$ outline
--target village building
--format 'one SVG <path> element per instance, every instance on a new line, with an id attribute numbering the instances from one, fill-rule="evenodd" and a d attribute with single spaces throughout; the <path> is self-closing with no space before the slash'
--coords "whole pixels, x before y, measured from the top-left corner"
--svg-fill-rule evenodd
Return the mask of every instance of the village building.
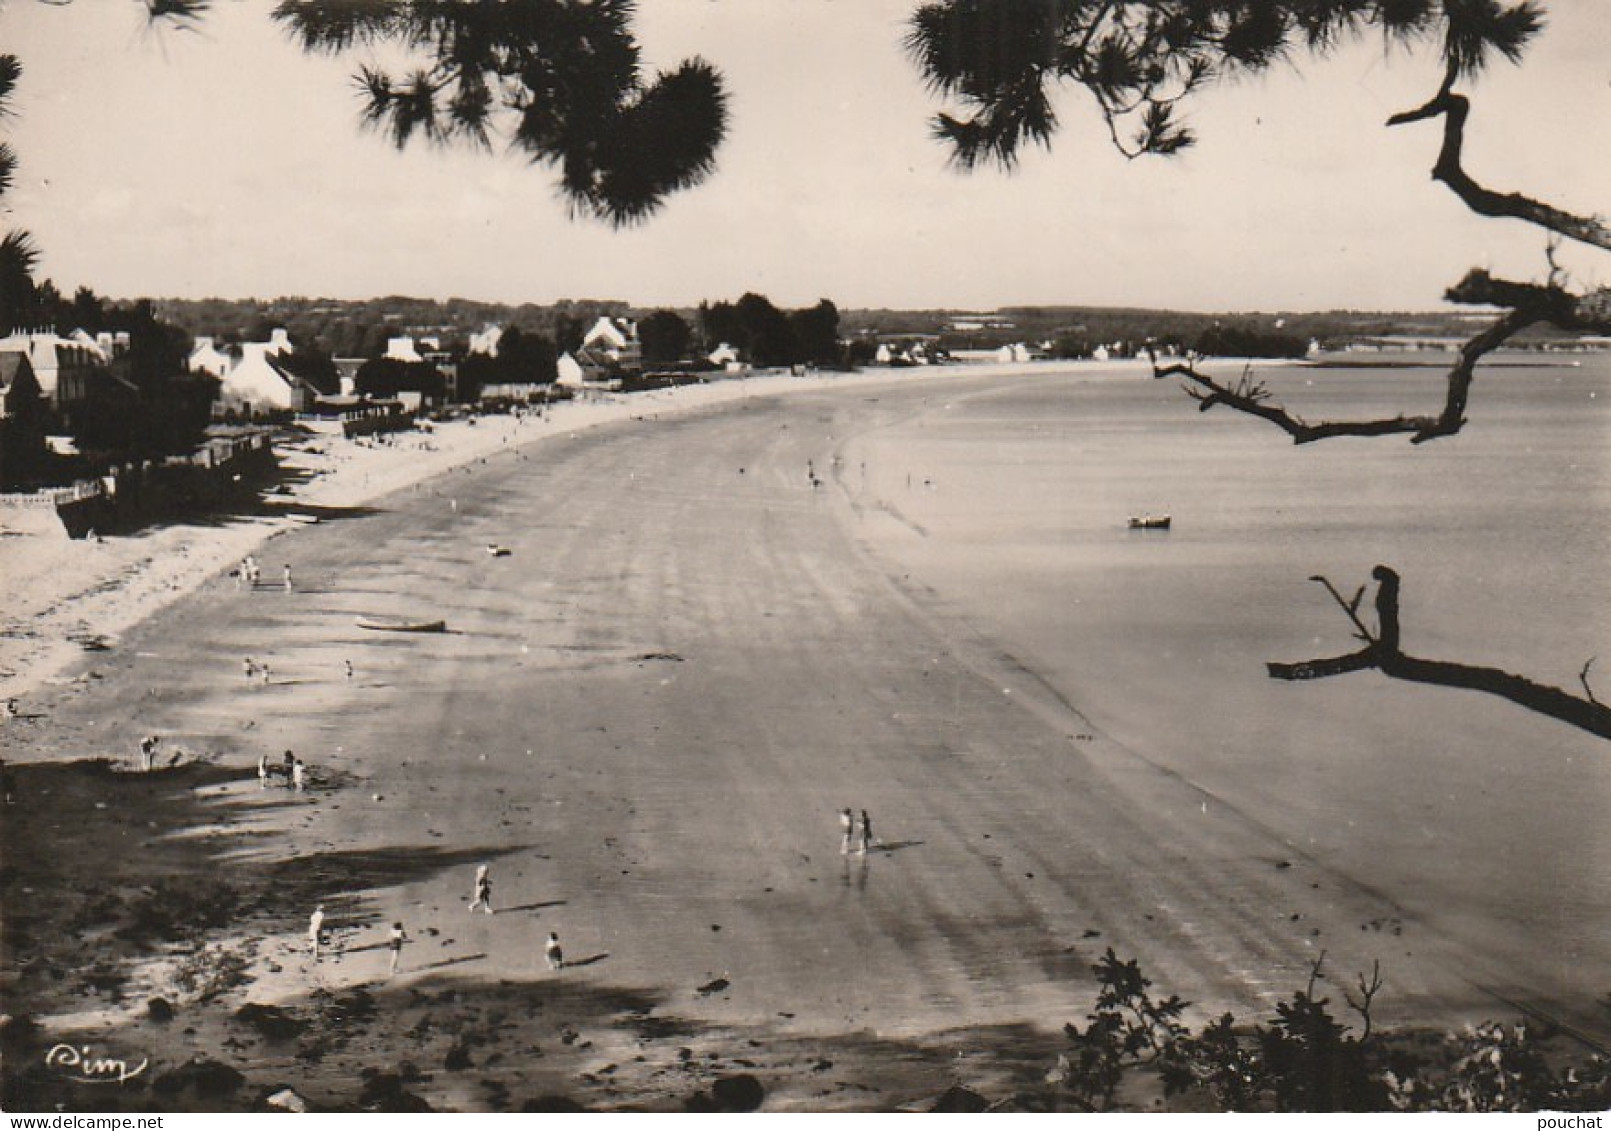
<path id="1" fill-rule="evenodd" d="M 235 358 L 228 352 L 219 348 L 212 336 L 198 336 L 187 360 L 188 369 L 194 373 L 207 373 L 220 380 L 224 378 L 235 363 Z"/>
<path id="2" fill-rule="evenodd" d="M 487 324 L 482 330 L 470 336 L 467 353 L 497 358 L 499 345 L 503 335 L 502 328 L 494 324 Z"/>
<path id="3" fill-rule="evenodd" d="M 18 484 L 40 467 L 46 448 L 46 403 L 26 350 L 20 348 L 0 349 L 0 484 L 11 486 Z"/>
<path id="4" fill-rule="evenodd" d="M 111 382 L 110 355 L 80 330 L 81 337 L 63 336 L 47 330 L 14 333 L 0 341 L 0 350 L 22 350 L 27 354 L 34 377 L 53 410 L 64 411 L 86 404 Z"/>
<path id="5" fill-rule="evenodd" d="M 350 397 L 356 395 L 356 381 L 358 372 L 366 362 L 366 358 L 333 358 L 332 362 L 337 372 L 339 383 L 339 396 Z"/>
<path id="6" fill-rule="evenodd" d="M 387 348 L 383 356 L 387 359 L 399 361 L 406 363 L 419 363 L 425 360 L 424 356 L 420 353 L 413 338 L 409 336 L 389 337 Z"/>
<path id="7" fill-rule="evenodd" d="M 267 413 L 306 411 L 318 397 L 333 390 L 322 390 L 290 369 L 283 360 L 295 351 L 285 330 L 277 328 L 272 333 L 269 342 L 242 343 L 240 361 L 232 367 L 222 380 L 219 401 L 222 409 L 248 415 Z"/>
<path id="8" fill-rule="evenodd" d="M 623 371 L 636 372 L 642 369 L 641 346 L 637 334 L 636 324 L 628 320 L 600 316 L 584 337 L 576 358 L 586 371 L 591 369 L 601 374 L 615 374 Z"/>

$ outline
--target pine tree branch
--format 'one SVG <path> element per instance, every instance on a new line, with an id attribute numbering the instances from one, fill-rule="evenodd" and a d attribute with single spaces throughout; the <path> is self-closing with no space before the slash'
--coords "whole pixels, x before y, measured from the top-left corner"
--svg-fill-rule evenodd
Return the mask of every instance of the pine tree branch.
<path id="1" fill-rule="evenodd" d="M 1398 576 L 1390 567 L 1379 565 L 1372 571 L 1379 584 L 1376 606 L 1379 623 L 1375 641 L 1363 649 L 1341 656 L 1290 663 L 1267 663 L 1270 678 L 1293 681 L 1321 678 L 1372 668 L 1393 679 L 1478 691 L 1503 698 L 1532 711 L 1563 722 L 1602 738 L 1611 739 L 1611 708 L 1592 697 L 1580 698 L 1554 686 L 1541 684 L 1503 669 L 1419 658 L 1405 654 L 1399 649 Z M 1580 678 L 1586 676 L 1587 664 Z"/>
<path id="2" fill-rule="evenodd" d="M 1444 120 L 1444 135 L 1439 154 L 1432 170 L 1432 177 L 1448 186 L 1472 211 L 1485 216 L 1515 218 L 1540 226 L 1564 236 L 1606 250 L 1611 250 L 1611 227 L 1598 217 L 1581 217 L 1518 193 L 1500 193 L 1481 185 L 1464 170 L 1462 163 L 1464 129 L 1470 110 L 1469 99 L 1449 89 L 1448 77 L 1436 97 L 1420 107 L 1394 115 L 1388 119 L 1387 126 L 1395 126 L 1442 116 Z"/>

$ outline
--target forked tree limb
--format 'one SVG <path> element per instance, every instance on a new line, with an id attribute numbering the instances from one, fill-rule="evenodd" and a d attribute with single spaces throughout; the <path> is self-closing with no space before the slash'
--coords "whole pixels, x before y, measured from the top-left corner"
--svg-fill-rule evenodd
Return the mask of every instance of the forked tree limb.
<path id="1" fill-rule="evenodd" d="M 1387 125 L 1394 126 L 1443 116 L 1444 136 L 1432 173 L 1433 179 L 1443 182 L 1473 211 L 1481 215 L 1519 219 L 1601 249 L 1611 250 L 1611 228 L 1600 218 L 1578 216 L 1518 193 L 1501 193 L 1481 185 L 1464 170 L 1462 163 L 1464 128 L 1470 112 L 1469 99 L 1450 90 L 1452 76 L 1446 76 L 1444 84 L 1431 100 L 1416 109 L 1396 114 L 1388 119 Z"/>
<path id="2" fill-rule="evenodd" d="M 1507 311 L 1461 346 L 1456 360 L 1448 372 L 1444 405 L 1437 414 L 1311 423 L 1269 398 L 1265 388 L 1245 377 L 1232 386 L 1198 370 L 1195 354 L 1180 362 L 1160 365 L 1156 351 L 1149 349 L 1154 378 L 1177 376 L 1187 381 L 1186 392 L 1199 402 L 1200 412 L 1222 405 L 1277 425 L 1299 444 L 1345 436 L 1365 437 L 1405 434 L 1416 444 L 1461 431 L 1478 362 L 1523 329 L 1544 322 L 1568 331 L 1611 333 L 1611 291 L 1605 288 L 1579 295 L 1552 284 L 1543 285 L 1499 279 L 1482 270 L 1474 270 L 1445 292 L 1446 300 L 1457 304 L 1504 307 Z"/>
<path id="3" fill-rule="evenodd" d="M 1501 697 L 1530 710 L 1561 721 L 1602 738 L 1611 739 L 1611 708 L 1590 697 L 1582 698 L 1501 669 L 1417 658 L 1404 653 L 1399 649 L 1398 573 L 1380 564 L 1372 572 L 1378 583 L 1376 602 L 1378 626 L 1373 638 L 1364 648 L 1344 655 L 1293 663 L 1267 663 L 1271 678 L 1293 681 L 1326 677 L 1373 668 L 1394 679 L 1479 691 Z M 1336 591 L 1326 582 L 1335 597 Z"/>

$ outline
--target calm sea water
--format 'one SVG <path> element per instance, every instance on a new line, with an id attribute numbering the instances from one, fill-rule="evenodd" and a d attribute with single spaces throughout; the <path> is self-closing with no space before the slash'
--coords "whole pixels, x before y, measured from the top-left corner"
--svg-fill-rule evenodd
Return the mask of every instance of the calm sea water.
<path id="1" fill-rule="evenodd" d="M 921 528 L 892 545 L 900 563 L 1044 676 L 1111 736 L 1256 816 L 1298 847 L 1399 899 L 1411 914 L 1562 983 L 1598 993 L 1611 989 L 1611 825 L 1611 744 L 1487 695 L 1392 681 L 1372 672 L 1295 685 L 1267 679 L 1263 664 L 1353 651 L 1351 626 L 1310 574 L 1324 574 L 1350 595 L 1380 562 L 1402 573 L 1403 648 L 1412 655 L 1502 667 L 1574 691 L 1584 662 L 1600 698 L 1611 697 L 1611 359 L 1602 353 L 1569 362 L 1517 354 L 1479 371 L 1464 433 L 1421 446 L 1400 439 L 1338 440 L 1297 448 L 1271 426 L 1221 409 L 1201 414 L 1175 383 L 1132 373 L 1050 370 L 951 398 L 938 392 L 923 414 L 856 440 L 846 458 L 867 463 L 858 488 Z M 1266 370 L 1272 392 L 1308 419 L 1427 411 L 1442 403 L 1442 372 L 1434 368 Z M 1170 513 L 1170 532 L 1128 531 L 1128 515 Z"/>

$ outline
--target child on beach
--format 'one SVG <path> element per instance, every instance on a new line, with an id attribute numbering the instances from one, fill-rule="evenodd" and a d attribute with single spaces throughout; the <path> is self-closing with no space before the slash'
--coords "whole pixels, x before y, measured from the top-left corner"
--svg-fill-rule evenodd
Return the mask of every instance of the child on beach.
<path id="1" fill-rule="evenodd" d="M 397 970 L 403 945 L 409 941 L 401 922 L 394 922 L 391 928 L 387 946 L 390 952 L 389 961 L 388 977 L 394 975 Z"/>
<path id="2" fill-rule="evenodd" d="M 842 833 L 841 855 L 849 855 L 852 845 L 854 826 L 854 818 L 851 810 L 847 807 L 840 810 L 840 821 Z"/>
<path id="3" fill-rule="evenodd" d="M 488 865 L 484 864 L 478 866 L 473 887 L 473 897 L 468 909 L 473 912 L 479 908 L 484 909 L 487 914 L 493 914 L 493 909 L 490 902 L 491 894 L 491 885 Z"/>
<path id="4" fill-rule="evenodd" d="M 546 959 L 550 968 L 555 971 L 562 970 L 564 965 L 562 949 L 556 933 L 550 932 L 547 938 L 544 949 Z"/>
<path id="5" fill-rule="evenodd" d="M 322 940 L 322 927 L 325 916 L 323 905 L 319 904 L 310 917 L 308 932 L 309 945 L 312 957 L 316 960 L 320 957 L 320 947 Z"/>

